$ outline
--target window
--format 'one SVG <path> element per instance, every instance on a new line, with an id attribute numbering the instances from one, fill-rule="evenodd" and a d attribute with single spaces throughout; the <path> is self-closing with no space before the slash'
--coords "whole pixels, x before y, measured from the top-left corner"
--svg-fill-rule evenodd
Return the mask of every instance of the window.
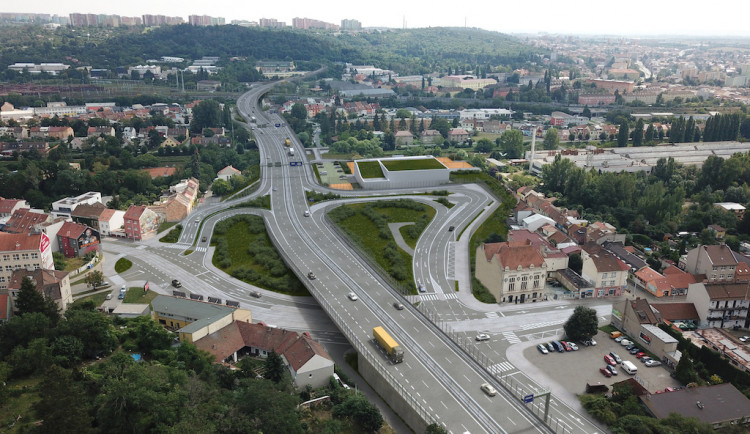
<path id="1" fill-rule="evenodd" d="M 515 283 L 510 283 L 508 286 L 508 290 L 509 292 L 513 292 L 515 289 Z"/>
<path id="2" fill-rule="evenodd" d="M 13 260 L 17 261 L 20 260 L 20 255 L 18 254 L 14 254 L 12 255 L 13 259 Z"/>
<path id="3" fill-rule="evenodd" d="M 29 254 L 27 253 L 23 253 L 22 255 L 22 259 L 27 260 L 29 259 Z"/>
<path id="4" fill-rule="evenodd" d="M 8 272 L 13 271 L 13 267 L 9 265 L 6 265 L 5 267 L 5 271 Z"/>
<path id="5" fill-rule="evenodd" d="M 720 274 L 719 278 L 722 279 L 724 279 L 724 274 Z"/>
<path id="6" fill-rule="evenodd" d="M 615 284 L 615 280 L 611 280 L 609 284 L 609 286 L 614 286 Z"/>
<path id="7" fill-rule="evenodd" d="M 524 281 L 521 284 L 521 291 L 525 291 L 527 288 L 528 282 Z"/>
<path id="8" fill-rule="evenodd" d="M 0 283 L 4 283 L 5 281 L 5 277 L 0 276 Z"/>
<path id="9" fill-rule="evenodd" d="M 10 256 L 8 255 L 3 255 L 3 259 L 4 261 L 8 261 L 10 260 Z"/>
<path id="10" fill-rule="evenodd" d="M 39 255 L 38 253 L 32 253 L 31 256 L 32 259 L 38 259 Z"/>

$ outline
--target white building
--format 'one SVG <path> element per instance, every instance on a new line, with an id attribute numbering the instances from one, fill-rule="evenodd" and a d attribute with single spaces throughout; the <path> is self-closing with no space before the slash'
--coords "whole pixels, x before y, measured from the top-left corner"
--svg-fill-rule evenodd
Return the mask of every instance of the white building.
<path id="1" fill-rule="evenodd" d="M 364 189 L 383 189 L 429 187 L 448 183 L 450 170 L 433 156 L 416 156 L 410 157 L 356 160 L 354 174 L 355 178 Z"/>
<path id="2" fill-rule="evenodd" d="M 73 211 L 78 205 L 85 204 L 92 205 L 95 203 L 102 203 L 102 198 L 101 193 L 97 192 L 88 192 L 75 197 L 69 197 L 53 202 L 50 214 L 55 218 L 59 217 L 70 218 Z"/>

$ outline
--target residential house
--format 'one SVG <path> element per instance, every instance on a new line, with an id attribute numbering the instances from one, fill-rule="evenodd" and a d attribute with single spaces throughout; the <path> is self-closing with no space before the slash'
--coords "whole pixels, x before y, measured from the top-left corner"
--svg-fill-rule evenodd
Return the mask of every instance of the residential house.
<path id="1" fill-rule="evenodd" d="M 497 120 L 485 120 L 483 126 L 484 132 L 494 134 L 501 134 L 512 129 L 511 124 L 505 123 L 501 121 Z"/>
<path id="2" fill-rule="evenodd" d="M 231 165 L 229 165 L 222 169 L 217 173 L 217 178 L 225 181 L 229 181 L 232 177 L 237 175 L 241 175 L 241 171 L 240 171 L 236 169 Z"/>
<path id="3" fill-rule="evenodd" d="M 21 208 L 14 212 L 3 228 L 3 232 L 14 233 L 29 233 L 35 230 L 35 227 L 40 224 L 45 223 L 51 220 L 50 216 L 42 212 L 37 212 L 27 208 Z"/>
<path id="4" fill-rule="evenodd" d="M 30 270 L 22 268 L 13 271 L 8 286 L 7 291 L 11 297 L 13 305 L 21 288 L 21 284 L 24 277 L 29 277 L 35 285 L 37 291 L 45 297 L 53 300 L 63 313 L 73 301 L 69 277 L 69 273 L 52 269 L 38 269 Z"/>
<path id="5" fill-rule="evenodd" d="M 423 144 L 428 145 L 433 145 L 438 143 L 442 143 L 443 139 L 439 131 L 430 129 L 426 129 L 421 134 L 421 140 Z"/>
<path id="6" fill-rule="evenodd" d="M 173 148 L 181 145 L 182 144 L 175 139 L 171 137 L 166 137 L 159 146 L 164 147 L 171 147 Z"/>
<path id="7" fill-rule="evenodd" d="M 689 285 L 686 301 L 694 304 L 700 318 L 702 327 L 729 328 L 741 327 L 746 328 L 750 325 L 748 318 L 748 307 L 750 307 L 750 283 L 746 282 L 737 283 L 731 282 L 712 282 L 698 282 Z"/>
<path id="8" fill-rule="evenodd" d="M 460 144 L 468 140 L 469 138 L 469 133 L 465 129 L 461 128 L 452 128 L 448 133 L 447 139 Z"/>
<path id="9" fill-rule="evenodd" d="M 731 282 L 735 280 L 735 274 L 738 262 L 733 251 L 727 246 L 723 244 L 719 245 L 701 245 L 689 251 L 684 263 L 684 268 L 688 273 L 705 275 L 708 282 Z"/>
<path id="10" fill-rule="evenodd" d="M 533 214 L 521 220 L 521 226 L 526 229 L 532 232 L 535 232 L 544 226 L 549 224 L 553 225 L 556 223 L 552 219 L 543 215 L 539 214 Z"/>
<path id="11" fill-rule="evenodd" d="M 170 187 L 169 193 L 162 196 L 158 204 L 149 207 L 153 212 L 157 213 L 161 221 L 179 221 L 183 219 L 192 212 L 193 205 L 197 199 L 199 192 L 199 187 L 198 180 L 194 178 L 180 180 L 180 182 Z"/>
<path id="12" fill-rule="evenodd" d="M 677 350 L 678 341 L 673 337 L 658 327 L 663 321 L 660 312 L 645 299 L 637 298 L 634 300 L 626 299 L 612 305 L 612 325 L 624 332 L 642 347 L 647 349 L 651 353 L 655 355 L 661 360 L 666 360 L 675 367 L 681 355 Z"/>
<path id="13" fill-rule="evenodd" d="M 0 232 L 0 290 L 8 288 L 12 272 L 18 269 L 54 269 L 54 265 L 49 237 L 45 233 L 27 234 L 10 234 Z"/>
<path id="14" fill-rule="evenodd" d="M 125 236 L 130 239 L 137 241 L 145 240 L 153 237 L 156 233 L 162 220 L 158 214 L 144 206 L 131 205 L 129 209 L 125 213 L 123 217 L 124 222 Z"/>
<path id="15" fill-rule="evenodd" d="M 476 276 L 484 284 L 499 303 L 514 303 L 534 302 L 542 299 L 547 275 L 547 265 L 544 258 L 537 248 L 527 241 L 492 243 L 480 245 L 476 255 Z"/>
<path id="16" fill-rule="evenodd" d="M 0 198 L 0 219 L 5 218 L 11 217 L 16 210 L 23 208 L 30 208 L 30 205 L 23 199 L 8 199 Z"/>
<path id="17" fill-rule="evenodd" d="M 659 298 L 664 297 L 686 294 L 690 284 L 695 282 L 694 276 L 681 270 L 676 267 L 669 267 L 664 270 L 664 274 L 660 274 L 650 267 L 644 267 L 634 273 L 634 280 L 636 288 L 640 288 Z"/>
<path id="18" fill-rule="evenodd" d="M 200 339 L 236 321 L 251 323 L 251 311 L 226 305 L 222 305 L 218 303 L 206 302 L 178 297 L 159 295 L 151 301 L 152 310 L 151 315 L 159 324 L 170 330 L 178 333 L 181 343 L 194 343 Z"/>
<path id="19" fill-rule="evenodd" d="M 723 202 L 719 203 L 714 203 L 714 206 L 727 212 L 733 213 L 736 216 L 737 220 L 742 220 L 745 211 L 745 207 L 739 204 L 731 202 Z"/>
<path id="20" fill-rule="evenodd" d="M 315 388 L 327 385 L 333 373 L 334 363 L 321 344 L 312 339 L 308 333 L 299 333 L 252 323 L 239 321 L 234 322 L 194 342 L 197 348 L 208 352 L 213 355 L 217 362 L 225 361 L 233 364 L 243 355 L 259 357 L 266 357 L 272 351 L 280 355 L 288 368 L 296 387 L 301 388 L 309 385 Z"/>
<path id="21" fill-rule="evenodd" d="M 714 224 L 710 224 L 707 228 L 714 236 L 717 240 L 720 240 L 725 238 L 726 234 L 726 229 L 719 225 Z"/>
<path id="22" fill-rule="evenodd" d="M 14 139 L 19 140 L 25 139 L 29 137 L 29 132 L 26 128 L 22 127 L 0 127 L 0 136 L 8 136 Z"/>
<path id="23" fill-rule="evenodd" d="M 628 266 L 631 272 L 633 273 L 648 266 L 646 261 L 634 253 L 636 250 L 630 251 L 633 247 L 629 246 L 625 246 L 620 242 L 614 242 L 606 241 L 601 243 L 602 247 L 614 255 Z"/>
<path id="24" fill-rule="evenodd" d="M 581 253 L 583 263 L 581 275 L 593 283 L 594 289 L 581 294 L 581 298 L 594 297 L 598 298 L 605 297 L 621 296 L 626 288 L 629 268 L 627 265 L 602 247 L 594 243 L 590 243 L 583 246 Z"/>
<path id="25" fill-rule="evenodd" d="M 550 122 L 553 127 L 563 126 L 567 125 L 567 121 L 570 116 L 569 114 L 562 112 L 556 111 L 551 113 Z"/>
<path id="26" fill-rule="evenodd" d="M 99 218 L 101 214 L 107 207 L 100 202 L 96 202 L 92 204 L 82 204 L 78 206 L 72 211 L 71 216 L 73 221 L 90 227 L 99 232 Z"/>
<path id="27" fill-rule="evenodd" d="M 51 127 L 31 127 L 29 130 L 29 138 L 50 138 L 60 140 L 64 140 L 74 136 L 74 130 L 70 127 Z"/>
<path id="28" fill-rule="evenodd" d="M 87 137 L 91 138 L 92 137 L 110 136 L 113 137 L 115 136 L 115 131 L 114 127 L 108 126 L 101 126 L 93 127 L 93 126 L 88 128 L 87 133 Z"/>
<path id="29" fill-rule="evenodd" d="M 512 230 L 508 232 L 507 240 L 511 242 L 526 242 L 536 248 L 543 256 L 548 272 L 552 272 L 568 268 L 569 257 L 559 249 L 555 247 L 546 240 L 538 233 L 523 229 L 521 230 Z"/>
<path id="30" fill-rule="evenodd" d="M 397 145 L 403 146 L 407 146 L 412 145 L 414 141 L 414 137 L 410 131 L 397 131 L 395 134 L 395 141 Z"/>
<path id="31" fill-rule="evenodd" d="M 650 414 L 659 419 L 665 419 L 676 413 L 685 418 L 696 418 L 702 423 L 711 425 L 715 429 L 737 425 L 746 427 L 750 422 L 750 400 L 732 384 L 726 383 L 707 386 L 692 387 L 667 393 L 655 394 L 647 394 L 639 397 L 641 402 Z"/>
<path id="32" fill-rule="evenodd" d="M 100 235 L 105 236 L 124 236 L 124 219 L 125 211 L 109 209 L 105 209 L 99 217 L 99 221 Z"/>
<path id="33" fill-rule="evenodd" d="M 79 257 L 83 257 L 90 252 L 99 252 L 101 243 L 99 231 L 85 225 L 73 222 L 65 222 L 57 233 L 57 238 L 60 251 L 68 258 Z"/>

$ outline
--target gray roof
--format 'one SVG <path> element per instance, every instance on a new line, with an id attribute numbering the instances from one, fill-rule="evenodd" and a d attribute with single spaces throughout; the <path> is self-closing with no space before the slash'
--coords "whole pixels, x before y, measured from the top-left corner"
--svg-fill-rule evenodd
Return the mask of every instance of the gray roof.
<path id="1" fill-rule="evenodd" d="M 648 265 L 646 261 L 635 255 L 626 250 L 625 249 L 622 243 L 604 242 L 603 245 L 604 248 L 624 262 L 632 269 L 636 271 L 640 270 Z"/>
<path id="2" fill-rule="evenodd" d="M 159 295 L 151 302 L 152 310 L 161 314 L 167 313 L 179 317 L 194 319 L 195 321 L 179 330 L 182 332 L 191 333 L 213 322 L 218 318 L 232 314 L 236 308 L 216 304 L 168 296 Z"/>
<path id="3" fill-rule="evenodd" d="M 658 418 L 666 418 L 671 413 L 677 413 L 685 417 L 694 417 L 705 423 L 713 424 L 742 419 L 750 417 L 750 400 L 746 397 L 730 383 L 709 386 L 692 388 L 666 393 L 641 396 L 640 398 L 652 414 Z"/>

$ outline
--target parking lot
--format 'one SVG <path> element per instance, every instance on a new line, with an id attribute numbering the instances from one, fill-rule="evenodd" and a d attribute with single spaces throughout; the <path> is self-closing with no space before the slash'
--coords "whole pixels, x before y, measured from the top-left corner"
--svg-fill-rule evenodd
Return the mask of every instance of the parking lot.
<path id="1" fill-rule="evenodd" d="M 663 366 L 647 367 L 638 359 L 606 334 L 600 331 L 595 338 L 597 346 L 586 346 L 578 344 L 579 350 L 561 353 L 551 352 L 545 355 L 539 352 L 535 345 L 525 349 L 524 354 L 526 359 L 542 372 L 548 375 L 548 381 L 556 382 L 563 389 L 575 394 L 583 394 L 587 383 L 600 383 L 608 386 L 631 377 L 621 369 L 619 364 L 615 367 L 619 375 L 607 378 L 598 370 L 606 365 L 604 355 L 614 351 L 623 361 L 627 360 L 632 362 L 638 369 L 636 376 L 641 380 L 641 384 L 652 393 L 670 387 L 677 387 L 681 384 L 676 380 L 670 377 L 670 372 Z"/>

